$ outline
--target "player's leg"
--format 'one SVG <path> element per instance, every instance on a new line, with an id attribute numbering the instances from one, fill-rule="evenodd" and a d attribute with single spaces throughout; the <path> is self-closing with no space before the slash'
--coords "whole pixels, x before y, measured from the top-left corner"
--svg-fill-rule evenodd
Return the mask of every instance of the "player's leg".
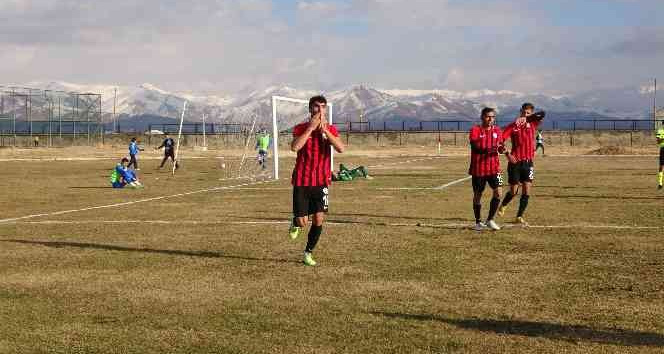
<path id="1" fill-rule="evenodd" d="M 312 266 L 316 265 L 316 262 L 313 258 L 312 254 L 319 240 L 322 233 L 324 218 L 328 210 L 329 202 L 329 189 L 326 187 L 311 187 L 310 200 L 310 212 L 313 216 L 312 223 L 309 231 L 307 244 L 305 249 L 303 262 L 307 265 Z"/>
<path id="2" fill-rule="evenodd" d="M 485 226 L 481 221 L 481 200 L 483 192 L 486 186 L 486 178 L 473 176 L 472 178 L 473 196 L 473 209 L 475 220 L 475 225 L 474 229 L 477 231 L 483 230 Z"/>
<path id="3" fill-rule="evenodd" d="M 660 163 L 658 175 L 658 189 L 662 189 L 664 186 L 664 147 L 660 148 Z"/>
<path id="4" fill-rule="evenodd" d="M 528 205 L 530 193 L 532 189 L 532 182 L 534 179 L 534 167 L 531 161 L 522 166 L 521 176 L 522 188 L 522 193 L 519 204 L 519 208 L 517 214 L 516 222 L 525 226 L 527 224 L 523 216 Z"/>
<path id="5" fill-rule="evenodd" d="M 179 167 L 178 161 L 175 159 L 175 155 L 174 151 L 171 151 L 169 156 L 170 156 L 172 162 L 175 166 L 176 171 Z"/>
<path id="6" fill-rule="evenodd" d="M 505 195 L 501 204 L 498 210 L 498 215 L 503 216 L 506 210 L 508 205 L 512 200 L 518 193 L 519 181 L 519 177 L 518 164 L 508 164 L 508 182 L 510 186 L 509 190 Z"/>
<path id="7" fill-rule="evenodd" d="M 164 165 L 168 159 L 169 156 L 166 152 L 163 158 L 159 167 L 159 168 L 163 168 Z"/>
<path id="8" fill-rule="evenodd" d="M 500 204 L 500 200 L 502 192 L 502 187 L 500 182 L 500 178 L 496 175 L 488 179 L 488 183 L 492 189 L 493 193 L 492 198 L 490 204 L 490 208 L 486 223 L 488 227 L 494 230 L 500 230 L 500 228 L 495 221 L 494 218 Z"/>
<path id="9" fill-rule="evenodd" d="M 293 198 L 292 202 L 293 208 L 293 218 L 289 230 L 289 236 L 293 241 L 298 237 L 303 227 L 307 226 L 309 211 L 309 199 L 307 195 L 307 187 L 297 186 L 293 186 Z"/>

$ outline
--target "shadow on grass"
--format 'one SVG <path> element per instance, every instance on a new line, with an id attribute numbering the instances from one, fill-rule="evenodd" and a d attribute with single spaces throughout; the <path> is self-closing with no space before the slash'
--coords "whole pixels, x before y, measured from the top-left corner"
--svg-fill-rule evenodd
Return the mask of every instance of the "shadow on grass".
<path id="1" fill-rule="evenodd" d="M 465 329 L 497 333 L 495 334 L 546 338 L 552 340 L 559 340 L 571 342 L 584 341 L 603 344 L 630 346 L 647 346 L 664 347 L 664 335 L 659 333 L 635 331 L 618 328 L 595 328 L 579 325 L 568 325 L 542 322 L 511 320 L 477 319 L 455 319 L 432 315 L 377 312 L 370 312 L 370 314 L 409 320 L 426 321 L 436 321 L 445 323 Z"/>
<path id="2" fill-rule="evenodd" d="M 150 253 L 177 256 L 184 256 L 208 258 L 218 258 L 235 259 L 253 261 L 288 263 L 300 263 L 299 261 L 287 259 L 277 259 L 250 257 L 224 254 L 220 252 L 206 251 L 164 250 L 166 249 L 136 248 L 113 245 L 89 243 L 54 241 L 41 241 L 27 240 L 10 239 L 6 240 L 0 240 L 0 242 L 14 243 L 45 246 L 55 248 L 72 248 L 93 249 L 113 251 L 130 252 Z"/>
<path id="3" fill-rule="evenodd" d="M 328 216 L 325 220 L 326 223 L 347 224 L 352 224 L 374 226 L 394 226 L 395 222 L 370 221 L 362 220 L 348 220 L 335 218 L 336 215 L 342 216 L 346 215 L 351 216 L 359 215 L 370 216 L 369 214 L 338 214 L 336 213 L 332 216 Z M 468 228 L 472 228 L 472 226 L 467 219 L 461 218 L 435 218 L 395 217 L 391 217 L 394 219 L 405 219 L 422 221 L 403 226 L 419 226 L 428 224 L 427 221 L 431 220 L 468 223 Z M 226 214 L 222 216 L 226 218 L 243 219 L 247 219 L 252 221 L 256 220 L 256 216 L 248 216 Z M 276 221 L 287 222 L 291 219 L 284 217 L 276 217 L 262 216 L 261 221 Z M 374 217 L 391 218 L 387 216 L 372 216 Z M 453 226 L 452 229 L 458 229 L 458 226 Z M 446 228 L 444 225 L 440 228 Z"/>
<path id="4" fill-rule="evenodd" d="M 113 189 L 113 187 L 111 186 L 71 186 L 70 189 Z"/>
<path id="5" fill-rule="evenodd" d="M 442 217 L 420 216 L 393 215 L 385 214 L 353 213 L 330 212 L 330 213 L 326 215 L 326 221 L 343 222 L 345 220 L 336 220 L 335 217 L 358 217 L 379 218 L 383 218 L 393 220 L 414 220 L 420 222 L 428 222 L 432 220 L 438 221 L 457 222 L 469 222 L 469 218 L 453 217 Z M 292 218 L 292 211 L 272 211 L 276 214 L 284 214 L 285 216 L 280 218 L 276 217 L 261 217 L 261 219 L 270 220 L 287 221 Z M 225 214 L 224 217 L 244 219 L 256 219 L 256 216 L 248 216 L 229 214 Z M 349 223 L 353 222 L 360 224 L 374 224 L 374 223 L 363 221 L 345 221 Z"/>

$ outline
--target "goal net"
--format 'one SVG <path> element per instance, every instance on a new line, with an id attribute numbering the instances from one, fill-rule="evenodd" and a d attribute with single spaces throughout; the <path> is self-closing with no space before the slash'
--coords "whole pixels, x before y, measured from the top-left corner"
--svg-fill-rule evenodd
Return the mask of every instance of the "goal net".
<path id="1" fill-rule="evenodd" d="M 307 120 L 309 116 L 308 104 L 309 100 L 279 96 L 272 96 L 272 125 L 271 134 L 273 138 L 273 143 L 271 147 L 272 169 L 272 176 L 275 180 L 280 178 L 280 148 L 289 150 L 290 143 L 292 138 L 292 130 L 294 126 Z M 331 125 L 333 122 L 333 106 L 331 102 L 327 102 L 328 112 L 328 120 Z M 334 163 L 333 160 L 334 156 L 332 151 L 330 162 L 333 170 Z"/>

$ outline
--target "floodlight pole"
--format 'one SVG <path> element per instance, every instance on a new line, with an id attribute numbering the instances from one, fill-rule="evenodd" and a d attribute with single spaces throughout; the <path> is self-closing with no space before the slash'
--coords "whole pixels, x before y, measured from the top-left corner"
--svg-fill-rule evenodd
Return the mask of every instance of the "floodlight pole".
<path id="1" fill-rule="evenodd" d="M 179 149 L 182 130 L 184 116 L 186 111 L 187 101 L 185 100 L 183 104 L 183 108 L 180 121 L 179 128 L 178 137 L 176 147 L 175 156 L 172 169 L 172 175 L 174 175 L 176 167 L 178 162 L 179 154 Z"/>

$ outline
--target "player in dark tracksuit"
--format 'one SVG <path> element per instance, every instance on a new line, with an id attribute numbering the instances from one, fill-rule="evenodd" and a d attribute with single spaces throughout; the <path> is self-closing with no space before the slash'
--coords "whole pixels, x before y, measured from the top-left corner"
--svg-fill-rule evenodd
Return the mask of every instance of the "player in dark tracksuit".
<path id="1" fill-rule="evenodd" d="M 179 167 L 177 162 L 175 160 L 175 143 L 173 139 L 172 140 L 167 133 L 163 135 L 165 136 L 164 140 L 160 146 L 155 149 L 159 149 L 164 148 L 164 157 L 159 167 L 162 168 L 168 159 L 170 157 L 175 166 L 176 170 Z"/>

